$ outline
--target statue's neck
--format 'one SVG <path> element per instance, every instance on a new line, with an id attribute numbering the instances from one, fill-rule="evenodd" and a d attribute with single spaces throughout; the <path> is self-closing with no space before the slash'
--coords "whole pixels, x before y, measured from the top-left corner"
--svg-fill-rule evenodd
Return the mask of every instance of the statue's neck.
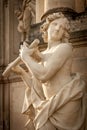
<path id="1" fill-rule="evenodd" d="M 57 46 L 58 44 L 62 44 L 61 43 L 60 41 L 54 42 L 56 41 L 49 41 L 48 44 L 48 49 L 52 49 L 50 48 Z"/>
<path id="2" fill-rule="evenodd" d="M 51 41 L 53 40 L 49 41 L 48 42 L 48 49 L 49 49 L 58 45 L 62 43 L 69 43 L 69 40 L 67 39 L 63 39 L 65 40 L 60 41 L 62 40 L 58 41 Z"/>

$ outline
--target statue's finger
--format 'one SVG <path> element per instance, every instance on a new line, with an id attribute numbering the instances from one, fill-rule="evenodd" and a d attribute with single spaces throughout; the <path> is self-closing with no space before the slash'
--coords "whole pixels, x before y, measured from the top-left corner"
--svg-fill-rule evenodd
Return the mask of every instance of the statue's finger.
<path id="1" fill-rule="evenodd" d="M 23 45 L 20 45 L 20 49 L 24 48 L 23 47 Z"/>
<path id="2" fill-rule="evenodd" d="M 25 42 L 24 41 L 23 46 L 29 47 L 27 46 L 29 45 Z"/>

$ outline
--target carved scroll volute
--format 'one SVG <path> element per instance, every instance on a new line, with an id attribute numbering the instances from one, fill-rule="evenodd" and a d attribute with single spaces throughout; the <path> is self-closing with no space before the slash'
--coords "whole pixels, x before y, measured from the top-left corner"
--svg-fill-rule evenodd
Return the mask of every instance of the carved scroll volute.
<path id="1" fill-rule="evenodd" d="M 29 42 L 29 37 L 31 28 L 31 24 L 33 19 L 34 16 L 35 18 L 35 11 L 33 5 L 34 4 L 35 4 L 33 0 L 23 0 L 22 7 L 15 11 L 15 13 L 19 22 L 18 25 L 17 29 L 19 33 L 20 31 L 21 35 L 21 40 L 22 42 L 25 41 Z"/>

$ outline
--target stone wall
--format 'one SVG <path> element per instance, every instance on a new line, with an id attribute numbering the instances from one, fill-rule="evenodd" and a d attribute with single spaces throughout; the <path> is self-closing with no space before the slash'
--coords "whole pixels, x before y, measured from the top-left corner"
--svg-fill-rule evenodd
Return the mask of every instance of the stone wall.
<path id="1" fill-rule="evenodd" d="M 10 83 L 10 129 L 13 130 L 24 130 L 24 127 L 27 120 L 27 116 L 26 116 L 21 113 L 22 109 L 23 102 L 24 98 L 25 86 L 23 83 L 24 82 L 13 82 L 15 83 Z"/>

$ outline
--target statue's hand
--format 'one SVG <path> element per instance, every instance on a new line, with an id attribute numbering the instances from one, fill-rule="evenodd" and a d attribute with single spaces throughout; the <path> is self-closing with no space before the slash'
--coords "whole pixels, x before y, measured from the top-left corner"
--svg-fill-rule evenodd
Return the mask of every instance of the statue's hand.
<path id="1" fill-rule="evenodd" d="M 23 74 L 22 73 L 22 68 L 18 65 L 11 68 L 11 70 L 15 73 L 19 75 Z"/>
<path id="2" fill-rule="evenodd" d="M 26 56 L 30 56 L 34 53 L 35 49 L 36 48 L 29 49 L 29 46 L 28 48 L 25 42 L 22 46 L 21 44 L 21 49 L 19 50 L 20 54 L 20 56 L 23 60 Z"/>

